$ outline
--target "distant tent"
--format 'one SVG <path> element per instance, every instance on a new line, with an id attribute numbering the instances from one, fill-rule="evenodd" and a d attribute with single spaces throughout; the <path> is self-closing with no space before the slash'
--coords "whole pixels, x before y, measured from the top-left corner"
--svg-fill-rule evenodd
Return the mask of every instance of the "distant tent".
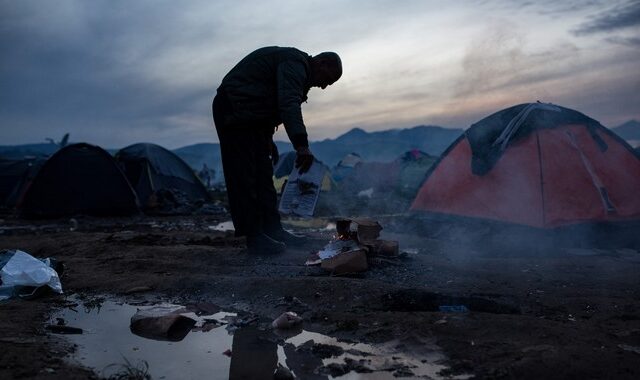
<path id="1" fill-rule="evenodd" d="M 137 143 L 119 150 L 115 155 L 116 160 L 122 165 L 127 178 L 134 188 L 142 205 L 148 205 L 151 195 L 161 190 L 177 190 L 186 196 L 188 201 L 208 200 L 209 196 L 205 186 L 188 165 L 175 154 L 160 146 L 148 143 Z"/>
<path id="2" fill-rule="evenodd" d="M 533 103 L 514 106 L 491 115 L 473 125 L 449 147 L 430 171 L 411 207 L 415 211 L 487 219 L 543 228 L 550 228 L 586 222 L 637 220 L 640 216 L 640 158 L 626 142 L 596 121 L 576 111 L 551 104 Z"/>
<path id="3" fill-rule="evenodd" d="M 358 164 L 362 163 L 363 159 L 356 153 L 352 152 L 343 157 L 333 169 L 332 172 L 333 179 L 339 182 L 350 174 Z"/>
<path id="4" fill-rule="evenodd" d="M 22 214 L 27 217 L 59 217 L 80 214 L 100 216 L 115 216 L 130 215 L 138 212 L 137 201 L 135 194 L 123 173 L 111 155 L 99 147 L 83 143 L 67 145 L 55 153 L 45 162 L 26 191 L 23 200 L 18 206 Z"/>
<path id="5" fill-rule="evenodd" d="M 391 162 L 363 162 L 358 164 L 340 183 L 341 190 L 349 194 L 353 194 L 370 189 L 375 193 L 388 193 L 393 191 L 399 181 L 400 175 L 400 162 L 396 160 Z"/>
<path id="6" fill-rule="evenodd" d="M 396 189 L 400 195 L 405 196 L 414 197 L 424 180 L 428 171 L 437 158 L 417 149 L 413 149 L 404 153 L 403 155 L 398 158 L 400 172 Z"/>
<path id="7" fill-rule="evenodd" d="M 435 162 L 435 158 L 419 150 L 415 149 L 406 152 L 393 161 L 389 162 L 359 162 L 349 174 L 341 181 L 341 185 L 347 192 L 355 193 L 369 189 L 372 189 L 373 193 L 386 194 L 392 192 L 396 195 L 408 196 L 413 198 L 424 179 L 431 165 Z"/>
<path id="8" fill-rule="evenodd" d="M 29 158 L 27 159 L 0 159 L 0 207 L 7 209 L 15 207 L 23 195 L 28 185 L 32 182 L 41 166 L 47 160 L 43 158 Z"/>

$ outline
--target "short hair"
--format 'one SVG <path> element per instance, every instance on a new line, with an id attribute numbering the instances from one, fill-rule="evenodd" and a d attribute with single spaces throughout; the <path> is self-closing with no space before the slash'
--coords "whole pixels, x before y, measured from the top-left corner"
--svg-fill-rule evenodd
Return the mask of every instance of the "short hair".
<path id="1" fill-rule="evenodd" d="M 313 58 L 317 58 L 320 61 L 326 62 L 334 68 L 336 72 L 337 76 L 336 80 L 340 78 L 342 74 L 342 63 L 340 58 L 338 54 L 334 52 L 321 52 Z"/>

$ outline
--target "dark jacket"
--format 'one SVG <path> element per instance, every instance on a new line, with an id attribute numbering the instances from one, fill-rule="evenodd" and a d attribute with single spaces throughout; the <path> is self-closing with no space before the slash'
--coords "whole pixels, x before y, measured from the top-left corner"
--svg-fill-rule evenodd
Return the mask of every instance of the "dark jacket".
<path id="1" fill-rule="evenodd" d="M 218 90 L 218 95 L 226 97 L 231 106 L 231 111 L 225 118 L 225 125 L 230 126 L 239 125 L 256 125 L 274 128 L 282 123 L 290 139 L 295 146 L 308 145 L 306 129 L 302 118 L 301 103 L 307 99 L 307 94 L 310 88 L 309 81 L 309 55 L 295 48 L 271 46 L 259 49 L 251 53 L 239 62 L 224 78 Z"/>

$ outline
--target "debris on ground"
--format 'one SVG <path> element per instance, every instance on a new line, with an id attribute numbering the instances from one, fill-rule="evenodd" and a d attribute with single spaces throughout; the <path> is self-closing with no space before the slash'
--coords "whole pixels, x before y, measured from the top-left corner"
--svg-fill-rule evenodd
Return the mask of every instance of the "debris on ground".
<path id="1" fill-rule="evenodd" d="M 438 308 L 440 312 L 455 313 L 465 313 L 469 312 L 469 309 L 464 305 L 440 305 Z"/>
<path id="2" fill-rule="evenodd" d="M 334 274 L 358 273 L 366 271 L 368 268 L 366 250 L 362 248 L 358 249 L 342 252 L 326 259 L 321 261 L 321 268 Z"/>
<path id="3" fill-rule="evenodd" d="M 282 314 L 272 322 L 272 327 L 275 329 L 287 329 L 295 327 L 302 323 L 302 318 L 297 315 L 296 313 L 292 312 L 286 312 Z"/>
<path id="4" fill-rule="evenodd" d="M 123 294 L 128 295 L 132 294 L 139 293 L 147 292 L 153 290 L 153 287 L 147 286 L 136 286 L 138 287 L 133 287 L 128 289 L 123 292 Z"/>
<path id="5" fill-rule="evenodd" d="M 295 377 L 291 371 L 287 368 L 278 363 L 278 367 L 276 369 L 274 373 L 273 379 L 276 380 L 291 380 L 295 379 Z"/>
<path id="6" fill-rule="evenodd" d="M 52 333 L 61 334 L 83 334 L 83 329 L 59 324 L 50 324 L 45 326 L 45 329 L 52 332 Z"/>
<path id="7" fill-rule="evenodd" d="M 379 238 L 382 227 L 377 221 L 365 218 L 356 218 L 354 219 L 340 219 L 336 221 L 336 238 L 328 243 L 324 248 L 310 256 L 304 264 L 308 266 L 319 265 L 323 269 L 334 275 L 339 275 L 364 272 L 368 269 L 370 262 L 369 258 L 378 256 L 393 257 L 399 257 L 399 245 L 398 241 L 383 240 Z"/>
<path id="8" fill-rule="evenodd" d="M 62 287 L 58 271 L 62 273 L 63 265 L 50 258 L 42 259 L 38 259 L 25 252 L 18 250 L 5 250 L 0 252 L 0 301 L 17 296 L 24 299 L 28 299 L 38 297 L 47 291 L 51 290 L 57 293 L 62 293 Z"/>
<path id="9" fill-rule="evenodd" d="M 182 340 L 191 330 L 196 324 L 197 321 L 182 314 L 189 313 L 185 307 L 176 305 L 160 305 L 141 310 L 131 317 L 130 328 L 131 332 L 139 336 L 150 339 L 156 340 L 177 342 Z"/>

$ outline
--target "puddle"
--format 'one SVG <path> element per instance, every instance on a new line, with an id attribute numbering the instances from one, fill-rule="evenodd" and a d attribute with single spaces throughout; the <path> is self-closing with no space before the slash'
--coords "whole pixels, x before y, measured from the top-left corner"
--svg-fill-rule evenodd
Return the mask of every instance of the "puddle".
<path id="1" fill-rule="evenodd" d="M 331 379 L 359 379 L 376 380 L 406 378 L 413 379 L 468 379 L 472 375 L 448 376 L 442 376 L 438 373 L 448 367 L 439 363 L 445 359 L 439 347 L 431 343 L 417 340 L 410 342 L 413 347 L 409 349 L 406 342 L 395 341 L 376 345 L 344 342 L 332 337 L 317 333 L 307 331 L 303 331 L 299 334 L 286 340 L 284 345 L 279 351 L 279 359 L 287 364 L 291 370 L 290 363 L 295 363 L 306 355 L 306 363 L 315 361 L 308 356 L 314 356 L 316 362 L 323 366 L 318 370 L 307 374 L 299 368 L 292 371 L 300 378 L 306 378 L 315 372 L 326 375 Z M 414 356 L 403 352 L 403 350 L 415 351 Z"/>
<path id="2" fill-rule="evenodd" d="M 213 327 L 215 323 L 218 327 L 230 313 L 215 313 L 206 317 L 219 322 L 206 323 L 203 317 L 188 314 L 196 319 L 196 325 L 179 341 L 163 341 L 145 338 L 134 334 L 130 328 L 131 319 L 139 310 L 149 308 L 148 306 L 136 306 L 105 300 L 101 305 L 87 309 L 80 305 L 74 309 L 64 309 L 53 316 L 52 323 L 56 323 L 57 318 L 63 318 L 67 325 L 83 329 L 83 334 L 65 336 L 72 342 L 78 345 L 74 359 L 79 361 L 82 365 L 93 368 L 101 375 L 108 377 L 122 369 L 112 364 L 125 364 L 125 359 L 135 367 L 141 367 L 145 361 L 148 365 L 148 372 L 154 379 L 203 378 L 210 378 L 211 373 L 228 373 L 231 359 L 222 353 L 232 348 L 232 337 L 225 328 Z"/>
<path id="3" fill-rule="evenodd" d="M 418 379 L 467 379 L 468 375 L 453 377 L 440 376 L 439 372 L 448 368 L 441 364 L 445 358 L 437 345 L 423 341 L 399 341 L 376 345 L 344 342 L 332 337 L 304 330 L 279 332 L 255 326 L 256 319 L 244 320 L 234 313 L 225 312 L 210 304 L 175 305 L 165 304 L 137 306 L 110 300 L 88 303 L 72 299 L 78 306 L 60 310 L 53 315 L 50 322 L 56 328 L 63 319 L 67 327 L 83 329 L 82 334 L 63 336 L 78 347 L 71 360 L 93 369 L 103 377 L 116 377 L 127 369 L 136 368 L 156 379 L 192 379 L 213 378 L 217 379 L 272 378 L 275 368 L 280 365 L 289 369 L 298 379 L 361 379 L 374 380 L 403 378 Z M 65 331 L 62 329 L 49 329 L 53 331 Z"/>

